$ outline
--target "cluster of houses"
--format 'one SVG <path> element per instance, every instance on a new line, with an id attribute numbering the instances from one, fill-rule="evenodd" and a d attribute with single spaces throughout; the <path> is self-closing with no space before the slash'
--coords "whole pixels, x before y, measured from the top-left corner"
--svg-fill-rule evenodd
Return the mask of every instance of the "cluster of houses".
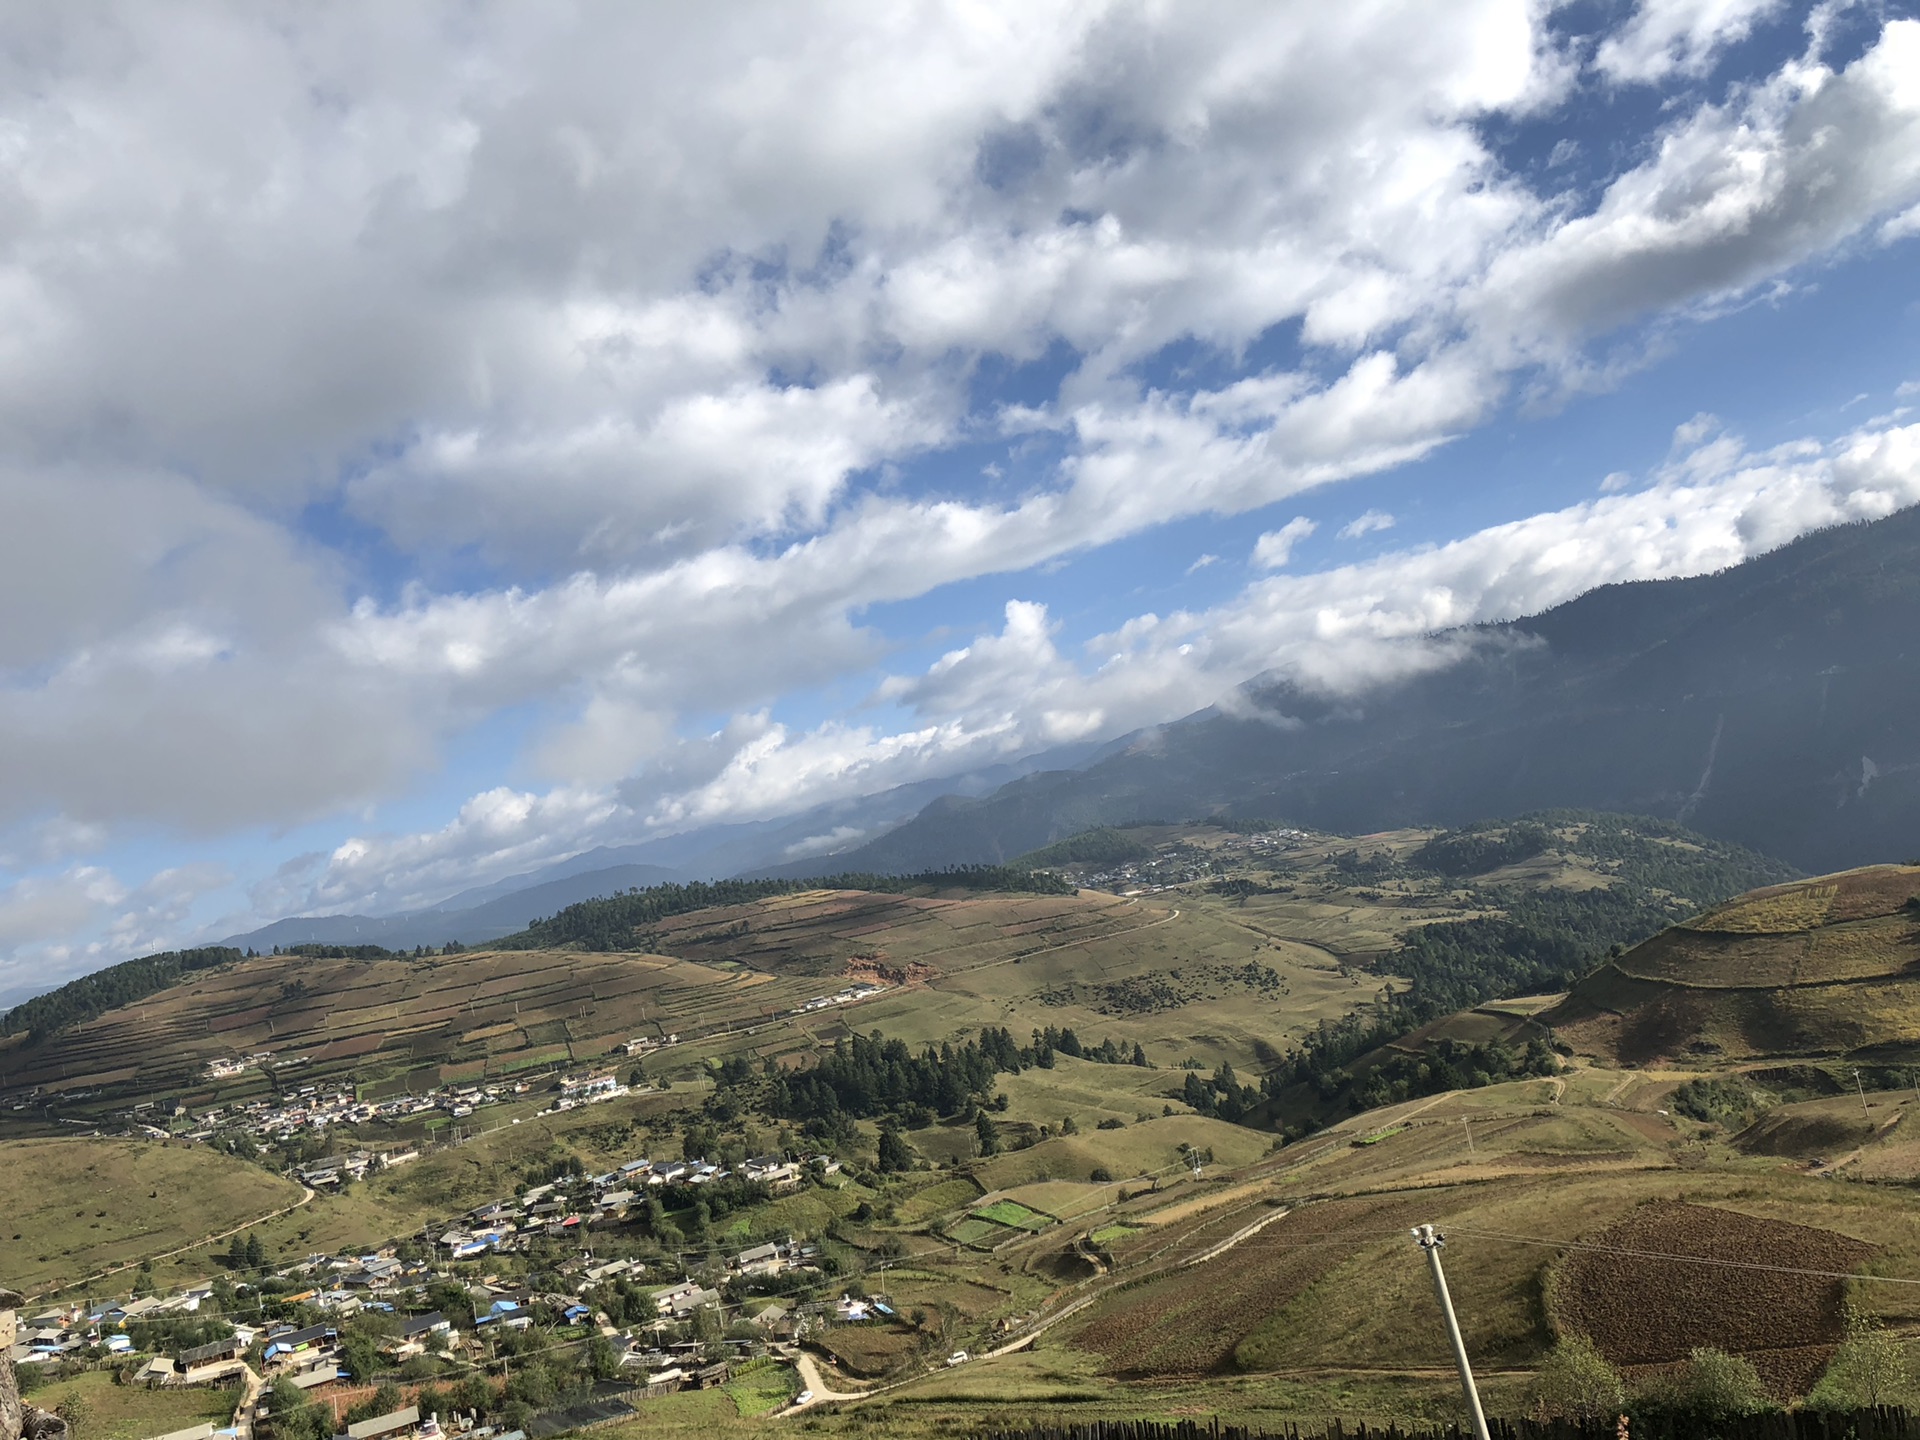
<path id="1" fill-rule="evenodd" d="M 704 1309 L 727 1310 L 720 1288 L 727 1278 L 764 1279 L 796 1272 L 819 1276 L 817 1248 L 789 1237 L 744 1248 L 702 1279 L 663 1279 L 650 1287 L 656 1321 L 621 1334 L 590 1302 L 595 1288 L 618 1280 L 647 1282 L 647 1266 L 636 1258 L 596 1260 L 585 1254 L 558 1265 L 552 1281 L 571 1289 L 539 1290 L 505 1285 L 494 1279 L 463 1284 L 474 1318 L 470 1329 L 437 1310 L 416 1313 L 432 1283 L 451 1279 L 434 1263 L 404 1260 L 392 1248 L 361 1256 L 314 1256 L 279 1273 L 280 1281 L 308 1282 L 308 1289 L 277 1295 L 282 1305 L 299 1306 L 299 1320 L 235 1326 L 231 1336 L 152 1357 L 132 1378 L 154 1388 L 232 1384 L 255 1364 L 262 1380 L 310 1390 L 353 1380 L 342 1364 L 345 1318 L 363 1310 L 387 1313 L 394 1321 L 376 1348 L 395 1366 L 419 1355 L 478 1358 L 486 1354 L 490 1330 L 527 1330 L 541 1312 L 564 1326 L 596 1327 L 620 1346 L 619 1372 L 640 1395 L 653 1396 L 723 1384 L 730 1370 L 712 1344 L 668 1338 L 664 1327 L 688 1321 Z M 196 1311 L 212 1298 L 209 1288 L 196 1288 L 173 1296 L 141 1298 L 103 1307 L 54 1310 L 27 1318 L 11 1351 L 19 1364 L 43 1363 L 94 1345 L 125 1353 L 134 1346 L 124 1327 L 133 1322 Z M 770 1300 L 747 1319 L 759 1338 L 729 1338 L 724 1348 L 754 1355 L 804 1334 L 810 1324 L 856 1323 L 893 1317 L 885 1300 L 841 1298 L 837 1300 Z M 349 1428 L 346 1440 L 437 1440 L 437 1419 L 404 1409 Z M 765 1156 L 739 1168 L 764 1175 L 798 1163 Z M 678 1166 L 622 1167 L 628 1178 L 670 1173 Z M 532 1206 L 554 1187 L 540 1186 L 529 1192 Z M 622 1172 L 591 1178 L 590 1186 L 614 1182 Z"/>
<path id="2" fill-rule="evenodd" d="M 825 1155 L 793 1160 L 779 1154 L 749 1158 L 734 1168 L 701 1161 L 655 1161 L 645 1158 L 633 1159 L 604 1174 L 533 1186 L 517 1199 L 496 1200 L 475 1208 L 439 1234 L 438 1243 L 449 1259 L 470 1259 L 492 1251 L 521 1248 L 520 1242 L 537 1235 L 561 1235 L 596 1226 L 623 1223 L 635 1207 L 644 1203 L 649 1193 L 672 1187 L 695 1187 L 735 1178 L 761 1184 L 777 1195 L 798 1188 L 808 1167 L 832 1174 L 840 1169 L 839 1162 Z"/>
<path id="3" fill-rule="evenodd" d="M 874 982 L 863 981 L 852 983 L 834 994 L 815 997 L 795 1008 L 793 1013 L 802 1014 L 852 1004 L 879 993 L 887 987 Z"/>
<path id="4" fill-rule="evenodd" d="M 184 1105 L 175 1106 L 171 1118 L 190 1127 L 179 1130 L 182 1138 L 204 1142 L 222 1134 L 240 1133 L 263 1145 L 332 1128 L 360 1126 L 375 1121 L 402 1121 L 441 1110 L 456 1119 L 470 1115 L 478 1108 L 526 1094 L 531 1086 L 522 1084 L 448 1085 L 426 1093 L 375 1101 L 360 1099 L 350 1085 L 306 1085 L 282 1095 L 213 1107 L 190 1115 Z M 137 1122 L 150 1107 L 141 1106 L 132 1115 Z"/>
<path id="5" fill-rule="evenodd" d="M 678 1033 L 667 1033 L 662 1038 L 646 1037 L 638 1037 L 628 1040 L 623 1047 L 625 1055 L 631 1058 L 643 1057 L 656 1051 L 679 1043 Z"/>
<path id="6" fill-rule="evenodd" d="M 232 1078 L 243 1074 L 249 1069 L 266 1067 L 274 1062 L 273 1052 L 263 1051 L 239 1057 L 216 1058 L 207 1062 L 204 1072 L 208 1079 Z"/>
<path id="7" fill-rule="evenodd" d="M 622 1084 L 614 1074 L 571 1075 L 561 1078 L 559 1097 L 541 1114 L 559 1113 L 584 1105 L 612 1100 L 630 1094 L 630 1087 Z"/>
<path id="8" fill-rule="evenodd" d="M 314 1189 L 335 1188 L 346 1182 L 364 1179 L 368 1174 L 395 1167 L 419 1159 L 420 1151 L 414 1146 L 403 1146 L 385 1151 L 359 1150 L 318 1159 L 296 1168 L 294 1174 L 303 1184 Z"/>

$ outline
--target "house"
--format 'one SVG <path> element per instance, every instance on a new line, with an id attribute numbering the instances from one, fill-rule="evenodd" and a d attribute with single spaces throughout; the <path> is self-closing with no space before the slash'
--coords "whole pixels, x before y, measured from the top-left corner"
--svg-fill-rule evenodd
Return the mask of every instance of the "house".
<path id="1" fill-rule="evenodd" d="M 678 1317 L 684 1316 L 710 1305 L 719 1305 L 720 1295 L 716 1290 L 703 1288 L 695 1282 L 688 1281 L 668 1288 L 655 1294 L 654 1299 L 658 1313 Z"/>
<path id="2" fill-rule="evenodd" d="M 401 1338 L 409 1340 L 419 1339 L 424 1341 L 428 1335 L 449 1333 L 452 1328 L 451 1321 L 437 1310 L 426 1314 L 405 1318 L 401 1325 Z"/>
<path id="3" fill-rule="evenodd" d="M 416 1434 L 421 1427 L 421 1418 L 417 1406 L 408 1406 L 398 1411 L 349 1425 L 346 1431 L 347 1440 L 398 1440 Z"/>
<path id="4" fill-rule="evenodd" d="M 245 1352 L 246 1346 L 237 1335 L 180 1351 L 176 1358 L 177 1369 L 185 1383 L 192 1383 L 215 1372 L 225 1374 Z"/>
<path id="5" fill-rule="evenodd" d="M 306 1368 L 323 1355 L 330 1356 L 337 1343 L 337 1331 L 330 1325 L 319 1325 L 300 1330 L 285 1331 L 269 1337 L 263 1356 L 263 1364 L 267 1369 Z"/>
<path id="6" fill-rule="evenodd" d="M 451 1323 L 439 1310 L 422 1315 L 402 1318 L 400 1334 L 386 1339 L 379 1346 L 380 1352 L 397 1360 L 406 1360 L 425 1353 L 429 1350 L 443 1350 L 450 1343 L 452 1328 Z"/>
<path id="7" fill-rule="evenodd" d="M 750 1323 L 769 1334 L 776 1334 L 780 1332 L 784 1323 L 790 1320 L 790 1310 L 785 1304 L 776 1301 L 749 1318 Z"/>
<path id="8" fill-rule="evenodd" d="M 587 1285 L 594 1285 L 626 1275 L 640 1272 L 645 1268 L 639 1262 L 630 1260 L 613 1260 L 588 1267 L 582 1273 L 583 1282 Z"/>

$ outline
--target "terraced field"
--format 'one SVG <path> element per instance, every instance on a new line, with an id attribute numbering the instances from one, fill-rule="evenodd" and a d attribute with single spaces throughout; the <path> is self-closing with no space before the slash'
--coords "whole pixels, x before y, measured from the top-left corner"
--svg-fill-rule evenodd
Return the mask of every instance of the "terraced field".
<path id="1" fill-rule="evenodd" d="M 1680 1057 L 1730 1059 L 1865 1052 L 1882 1061 L 1920 1059 L 1920 905 L 1920 867 L 1879 866 L 1753 892 L 1670 929 L 1615 958 L 1575 986 L 1563 1002 L 1538 1018 L 1578 1048 L 1614 1063 L 1639 1064 Z"/>

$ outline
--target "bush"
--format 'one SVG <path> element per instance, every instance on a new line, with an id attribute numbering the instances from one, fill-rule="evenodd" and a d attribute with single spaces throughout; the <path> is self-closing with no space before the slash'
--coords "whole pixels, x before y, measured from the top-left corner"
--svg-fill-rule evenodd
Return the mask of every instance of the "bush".
<path id="1" fill-rule="evenodd" d="M 1806 1400 L 1810 1409 L 1839 1410 L 1907 1404 L 1912 1400 L 1912 1388 L 1903 1352 L 1897 1340 L 1862 1310 L 1849 1303 L 1846 1313 L 1846 1336 L 1827 1369 Z"/>
<path id="2" fill-rule="evenodd" d="M 1617 1372 L 1587 1337 L 1569 1332 L 1550 1351 L 1535 1380 L 1530 1395 L 1532 1407 L 1545 1417 L 1589 1420 L 1617 1415 L 1625 1402 L 1625 1388 Z"/>
<path id="3" fill-rule="evenodd" d="M 1090 1179 L 1094 1183 L 1111 1183 L 1114 1177 L 1106 1167 L 1097 1167 L 1091 1171 Z"/>
<path id="4" fill-rule="evenodd" d="M 1755 1368 L 1746 1358 L 1713 1348 L 1695 1348 L 1677 1384 L 1678 1399 L 1682 1407 L 1703 1419 L 1716 1420 L 1755 1413 L 1774 1408 Z"/>

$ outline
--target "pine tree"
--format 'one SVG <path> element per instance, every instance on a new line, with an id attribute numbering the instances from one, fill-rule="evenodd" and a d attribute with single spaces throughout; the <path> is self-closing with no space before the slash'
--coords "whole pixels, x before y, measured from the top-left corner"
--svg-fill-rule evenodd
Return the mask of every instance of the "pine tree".
<path id="1" fill-rule="evenodd" d="M 883 1172 L 900 1172 L 910 1170 L 913 1163 L 912 1152 L 897 1129 L 888 1124 L 881 1129 L 878 1142 L 878 1168 Z"/>
<path id="2" fill-rule="evenodd" d="M 989 1157 L 999 1152 L 999 1134 L 997 1125 L 986 1112 L 982 1111 L 976 1117 L 976 1135 L 979 1154 L 983 1157 Z"/>

